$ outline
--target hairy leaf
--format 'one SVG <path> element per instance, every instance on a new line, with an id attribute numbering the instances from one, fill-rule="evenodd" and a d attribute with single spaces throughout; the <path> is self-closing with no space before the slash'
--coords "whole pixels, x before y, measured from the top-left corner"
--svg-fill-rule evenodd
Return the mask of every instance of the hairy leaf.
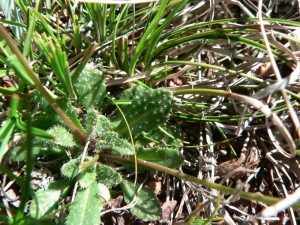
<path id="1" fill-rule="evenodd" d="M 97 178 L 98 182 L 105 184 L 108 188 L 109 188 L 118 184 L 122 181 L 122 178 L 120 174 L 114 170 L 109 166 L 103 165 L 99 165 L 97 169 Z"/>
<path id="2" fill-rule="evenodd" d="M 103 135 L 103 139 L 98 142 L 95 152 L 99 152 L 106 149 L 109 150 L 110 150 L 114 153 L 120 155 L 133 155 L 134 153 L 133 146 L 128 142 L 124 139 L 121 139 L 117 133 L 113 131 L 108 131 Z"/>
<path id="3" fill-rule="evenodd" d="M 94 180 L 96 179 L 96 164 L 93 165 L 83 169 L 82 170 L 80 174 L 80 176 L 79 183 L 81 188 L 86 188 L 91 185 Z"/>
<path id="4" fill-rule="evenodd" d="M 136 199 L 136 203 L 130 210 L 130 212 L 138 218 L 143 220 L 146 221 L 153 221 L 157 220 L 161 218 L 162 212 L 160 205 L 160 204 L 153 191 L 150 189 L 146 187 L 142 187 L 142 188 L 137 194 L 137 191 L 139 187 L 139 185 L 134 185 L 132 181 L 129 180 L 120 184 L 124 194 L 124 199 L 127 204 L 131 203 L 134 199 Z"/>
<path id="5" fill-rule="evenodd" d="M 180 153 L 180 152 L 174 149 L 166 148 L 160 148 L 156 147 L 150 148 L 145 148 L 141 147 L 137 149 L 137 153 L 136 157 L 140 159 L 143 159 L 148 161 L 151 162 L 171 168 L 175 168 L 179 166 L 183 163 L 183 157 Z"/>
<path id="6" fill-rule="evenodd" d="M 48 130 L 48 133 L 53 135 L 54 137 L 55 135 L 55 140 L 51 142 L 53 143 L 53 144 L 67 147 L 71 147 L 75 146 L 74 136 L 70 133 L 67 130 L 67 129 L 61 126 L 58 125 L 53 127 Z M 44 140 L 47 141 L 49 140 Z M 50 139 L 49 141 L 51 141 Z"/>
<path id="7" fill-rule="evenodd" d="M 34 200 L 32 202 L 30 206 L 30 214 L 31 216 L 36 218 L 40 218 L 43 216 L 53 212 L 57 207 L 60 199 L 66 197 L 70 188 L 72 187 L 72 182 L 74 182 L 74 180 L 72 181 L 68 179 L 64 179 L 64 180 L 57 181 L 50 183 L 47 189 L 46 190 L 40 189 L 36 191 L 36 198 L 35 198 L 38 202 Z"/>
<path id="8" fill-rule="evenodd" d="M 74 202 L 70 207 L 70 211 L 66 222 L 67 225 L 71 225 L 75 224 L 77 225 L 96 224 L 100 224 L 100 215 L 102 207 L 103 200 L 101 198 L 97 197 L 97 194 L 101 194 L 98 186 L 96 182 L 94 181 L 90 186 L 85 189 L 82 189 L 78 191 Z"/>
<path id="9" fill-rule="evenodd" d="M 138 86 L 136 87 L 124 90 L 120 96 L 119 99 L 122 100 L 133 100 L 136 98 L 140 98 L 146 90 L 145 88 L 141 86 Z M 119 111 L 116 116 L 113 120 L 114 123 L 119 123 L 124 119 L 121 113 Z M 119 105 L 119 107 L 126 116 L 129 109 L 130 109 L 130 105 Z"/>
<path id="10" fill-rule="evenodd" d="M 149 89 L 145 89 L 138 92 L 134 97 L 131 104 L 125 114 L 126 119 L 129 126 L 130 132 L 134 135 L 140 134 L 142 131 L 146 132 L 156 128 L 167 120 L 169 116 L 171 105 L 172 97 L 171 93 L 167 90 L 163 89 L 154 89 L 156 90 Z M 125 120 L 121 120 L 120 124 L 114 129 L 119 132 L 121 136 L 128 137 L 129 133 L 128 127 Z"/>
<path id="11" fill-rule="evenodd" d="M 103 137 L 104 133 L 108 131 L 112 130 L 112 124 L 107 117 L 103 116 L 104 115 L 99 115 L 98 111 L 94 109 L 89 109 L 91 110 L 88 110 L 86 119 L 87 127 L 86 125 L 87 133 L 91 138 L 102 137 Z"/>
<path id="12" fill-rule="evenodd" d="M 99 109 L 101 105 L 106 94 L 106 89 L 104 77 L 100 71 L 96 69 L 94 65 L 90 63 L 89 63 L 85 66 L 84 70 L 81 73 L 76 84 L 75 85 L 75 89 L 78 94 L 80 103 L 87 109 L 93 107 L 97 109 Z"/>
<path id="13" fill-rule="evenodd" d="M 79 163 L 78 159 L 73 159 L 63 165 L 61 169 L 61 171 L 62 175 L 63 175 L 69 178 L 73 178 L 73 177 L 77 176 L 79 168 Z"/>

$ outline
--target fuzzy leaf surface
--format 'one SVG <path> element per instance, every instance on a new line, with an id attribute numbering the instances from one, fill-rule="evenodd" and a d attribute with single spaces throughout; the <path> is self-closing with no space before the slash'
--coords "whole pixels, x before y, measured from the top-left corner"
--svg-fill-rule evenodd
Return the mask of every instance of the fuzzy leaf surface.
<path id="1" fill-rule="evenodd" d="M 96 178 L 96 164 L 93 165 L 83 169 L 82 170 L 80 174 L 80 176 L 79 183 L 81 188 L 85 188 L 89 187 Z"/>
<path id="2" fill-rule="evenodd" d="M 63 98 L 59 98 L 53 99 L 64 112 L 73 123 L 76 127 L 82 131 L 84 131 L 84 129 L 79 120 L 78 117 L 77 111 L 73 106 L 69 98 L 65 97 Z M 38 103 L 45 112 L 45 115 L 56 124 L 65 125 L 65 123 L 52 107 L 40 93 L 34 93 L 32 100 L 36 103 Z"/>
<path id="3" fill-rule="evenodd" d="M 165 145 L 169 146 L 179 148 L 183 146 L 181 139 L 183 139 L 181 132 L 176 127 L 172 126 L 166 126 L 162 128 L 164 128 L 165 132 L 158 128 L 152 130 L 146 133 L 144 132 L 139 135 L 135 140 L 141 145 L 145 145 L 151 142 L 161 143 L 162 141 Z"/>
<path id="4" fill-rule="evenodd" d="M 72 147 L 76 145 L 76 144 L 74 140 L 74 136 L 70 133 L 67 130 L 67 129 L 61 126 L 58 125 L 51 128 L 47 131 L 48 133 L 53 135 L 54 137 L 55 135 L 55 139 L 54 141 L 50 140 L 48 141 L 52 141 L 53 144 L 66 147 Z M 47 141 L 46 139 L 45 141 Z"/>
<path id="5" fill-rule="evenodd" d="M 94 109 L 90 109 L 87 113 L 86 119 L 87 127 L 86 125 L 87 134 L 92 138 L 101 137 L 103 136 L 105 132 L 112 130 L 113 127 L 111 122 L 110 121 L 106 116 L 100 115 L 99 115 L 98 111 Z"/>
<path id="6" fill-rule="evenodd" d="M 97 197 L 97 194 L 101 194 L 98 186 L 95 180 L 90 186 L 85 189 L 82 189 L 78 191 L 73 204 L 70 206 L 70 210 L 66 223 L 67 225 L 71 225 L 75 224 L 77 225 L 96 224 L 100 224 L 100 212 L 101 214 L 103 200 L 102 199 Z"/>
<path id="7" fill-rule="evenodd" d="M 113 128 L 111 121 L 105 116 L 101 115 L 99 115 L 97 119 L 97 122 L 95 126 L 95 131 L 97 136 L 101 137 L 107 132 L 112 130 Z"/>
<path id="8" fill-rule="evenodd" d="M 65 177 L 72 178 L 76 176 L 77 176 L 79 169 L 79 161 L 77 159 L 73 159 L 63 165 L 61 169 L 62 176 L 63 174 Z"/>
<path id="9" fill-rule="evenodd" d="M 92 108 L 87 111 L 86 118 L 86 129 L 87 135 L 91 136 L 94 130 L 94 127 L 97 122 L 98 118 L 98 111 Z"/>
<path id="10" fill-rule="evenodd" d="M 122 93 L 119 98 L 119 100 L 135 100 L 133 99 L 138 98 L 142 97 L 143 94 L 146 89 L 145 88 L 141 86 L 137 86 L 137 87 L 127 89 L 124 91 Z M 124 119 L 121 113 L 120 114 L 119 110 L 116 116 L 113 120 L 114 125 L 115 124 L 119 124 Z M 130 105 L 119 105 L 119 107 L 126 116 L 129 109 L 130 109 Z"/>
<path id="11" fill-rule="evenodd" d="M 40 218 L 44 215 L 49 215 L 49 213 L 51 213 L 57 208 L 59 200 L 67 195 L 69 190 L 72 185 L 72 181 L 68 179 L 63 179 L 65 180 L 56 181 L 51 183 L 46 190 L 40 189 L 36 191 L 36 198 L 38 202 L 36 205 L 36 201 L 32 201 L 31 205 L 30 206 L 30 214 L 31 216 L 36 218 Z M 37 212 L 37 208 L 38 206 L 38 210 Z"/>
<path id="12" fill-rule="evenodd" d="M 103 165 L 99 165 L 97 169 L 97 181 L 104 184 L 109 188 L 110 188 L 122 182 L 122 178 L 120 174 L 114 170 L 109 166 Z"/>
<path id="13" fill-rule="evenodd" d="M 155 221 L 161 218 L 162 212 L 160 205 L 160 204 L 153 191 L 150 189 L 146 187 L 142 187 L 136 198 L 136 204 L 130 210 L 130 212 L 138 218 L 143 220 L 146 221 Z M 133 200 L 139 187 L 139 185 L 134 186 L 134 184 L 132 181 L 128 180 L 128 181 L 121 183 L 120 185 L 123 191 L 124 197 L 125 202 L 128 204 Z"/>
<path id="14" fill-rule="evenodd" d="M 108 131 L 103 135 L 102 140 L 99 140 L 98 144 L 97 144 L 95 152 L 99 152 L 105 149 L 109 149 L 110 150 L 114 153 L 122 156 L 123 155 L 132 155 L 134 154 L 134 150 L 131 144 L 127 141 L 126 140 L 119 137 L 118 133 L 117 133 L 113 131 Z"/>
<path id="15" fill-rule="evenodd" d="M 145 148 L 142 147 L 138 148 L 136 157 L 139 159 L 143 159 L 169 168 L 175 168 L 179 166 L 183 163 L 183 157 L 180 153 L 180 152 L 174 149 L 168 148 L 160 148 L 156 147 L 150 148 Z"/>
<path id="16" fill-rule="evenodd" d="M 145 89 L 138 92 L 134 97 L 131 104 L 128 109 L 124 113 L 129 126 L 131 132 L 133 136 L 137 135 L 144 131 L 145 132 L 149 131 L 156 128 L 167 120 L 169 116 L 171 105 L 172 98 L 172 94 L 168 90 L 162 89 Z M 115 130 L 118 131 L 121 136 L 128 137 L 129 133 L 127 125 L 123 118 Z"/>
<path id="17" fill-rule="evenodd" d="M 79 100 L 82 105 L 87 109 L 93 107 L 97 109 L 99 109 L 101 105 L 106 94 L 106 90 L 105 81 L 103 74 L 98 70 L 97 70 L 93 64 L 89 63 L 85 67 L 81 73 L 76 84 L 75 85 L 75 89 L 79 97 Z"/>

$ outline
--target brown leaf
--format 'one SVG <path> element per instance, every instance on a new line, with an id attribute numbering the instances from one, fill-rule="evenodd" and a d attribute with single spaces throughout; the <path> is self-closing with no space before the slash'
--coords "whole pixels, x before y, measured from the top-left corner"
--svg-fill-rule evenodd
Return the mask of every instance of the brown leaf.
<path id="1" fill-rule="evenodd" d="M 170 216 L 174 210 L 177 204 L 177 201 L 167 201 L 162 205 L 161 209 L 162 207 L 162 220 L 161 218 L 160 222 L 164 222 L 170 218 Z"/>

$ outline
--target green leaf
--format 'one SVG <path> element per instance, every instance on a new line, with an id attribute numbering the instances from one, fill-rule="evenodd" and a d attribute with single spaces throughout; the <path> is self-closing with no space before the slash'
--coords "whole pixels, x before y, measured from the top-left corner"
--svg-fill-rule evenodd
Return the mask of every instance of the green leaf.
<path id="1" fill-rule="evenodd" d="M 66 128 L 58 125 L 53 127 L 48 130 L 48 133 L 54 136 L 55 136 L 55 141 L 52 141 L 52 143 L 53 143 L 60 146 L 68 147 L 72 147 L 76 145 L 73 134 L 69 133 Z M 47 141 L 46 139 L 45 141 Z"/>
<path id="2" fill-rule="evenodd" d="M 167 167 L 171 168 L 175 168 L 179 166 L 183 163 L 183 157 L 177 150 L 169 148 L 158 148 L 160 147 L 147 148 L 139 147 L 137 150 L 136 158 L 139 159 L 144 160 L 158 164 Z M 156 173 L 157 171 L 151 168 L 142 165 L 138 165 L 137 169 L 141 172 L 148 171 L 152 171 L 150 172 Z M 123 165 L 128 169 L 134 169 L 135 167 L 134 163 L 129 162 L 121 161 L 118 160 L 117 162 Z"/>
<path id="3" fill-rule="evenodd" d="M 97 174 L 96 171 L 96 164 L 93 165 L 83 169 L 82 170 L 80 174 L 80 176 L 79 183 L 81 188 L 86 188 L 90 186 L 96 179 Z"/>
<path id="4" fill-rule="evenodd" d="M 181 139 L 183 139 L 182 135 L 180 131 L 180 130 L 173 126 L 165 126 L 167 127 L 163 127 L 163 129 L 157 128 L 150 131 L 146 133 L 144 132 L 139 135 L 135 140 L 137 142 L 141 145 L 145 145 L 151 142 L 154 142 L 158 144 L 161 143 L 168 146 L 173 147 L 179 148 L 183 146 Z"/>
<path id="5" fill-rule="evenodd" d="M 138 86 L 136 87 L 127 89 L 124 91 L 122 93 L 119 98 L 119 100 L 124 100 L 128 101 L 133 100 L 136 98 L 142 97 L 144 92 L 146 89 L 142 86 Z M 124 120 L 123 116 L 119 111 L 115 117 L 112 122 L 117 125 L 123 120 Z M 119 105 L 119 107 L 124 114 L 127 115 L 128 110 L 130 109 L 130 105 Z"/>
<path id="6" fill-rule="evenodd" d="M 61 169 L 61 173 L 66 177 L 71 178 L 75 178 L 73 177 L 77 176 L 79 169 L 79 160 L 77 159 L 73 159 L 63 165 Z"/>
<path id="7" fill-rule="evenodd" d="M 87 127 L 86 125 L 87 133 L 91 138 L 101 137 L 103 136 L 105 132 L 112 130 L 113 127 L 111 122 L 110 122 L 108 118 L 102 115 L 99 115 L 98 111 L 94 109 L 90 109 L 87 113 L 86 119 Z"/>
<path id="8" fill-rule="evenodd" d="M 26 31 L 24 28 L 26 28 L 26 26 L 23 21 L 23 19 L 21 15 L 20 9 L 22 9 L 22 7 L 20 7 L 20 4 L 15 4 L 19 1 L 0 1 L 0 6 L 2 13 L 4 13 L 7 23 L 9 23 L 10 22 L 14 24 L 19 24 L 11 27 L 12 32 L 14 36 L 20 40 L 23 36 Z M 4 23 L 4 19 L 2 19 L 3 21 Z M 5 47 L 8 48 L 8 46 Z"/>
<path id="9" fill-rule="evenodd" d="M 9 57 L 9 61 L 10 65 L 14 70 L 17 76 L 21 79 L 26 83 L 31 86 L 35 86 L 34 82 L 33 82 L 29 76 L 27 76 L 27 73 L 25 69 L 20 61 L 17 57 L 16 55 L 12 55 Z"/>
<path id="10" fill-rule="evenodd" d="M 47 130 L 54 126 L 56 123 L 52 122 L 54 121 L 50 119 L 46 116 L 44 115 L 37 115 L 36 117 L 32 118 L 31 123 L 30 125 L 34 127 L 36 127 L 43 130 Z"/>
<path id="11" fill-rule="evenodd" d="M 197 219 L 192 222 L 192 225 L 200 225 L 204 224 L 207 225 L 211 225 L 211 223 L 209 222 L 207 223 L 208 220 L 215 222 L 219 222 L 225 219 L 221 217 L 217 217 L 215 218 L 209 218 Z"/>
<path id="12" fill-rule="evenodd" d="M 32 152 L 31 154 L 34 159 L 38 157 L 39 156 L 44 156 L 54 154 L 65 154 L 65 153 L 64 149 L 56 148 L 58 147 L 53 146 L 53 142 L 49 143 L 51 140 L 39 137 L 35 137 L 33 140 L 33 146 L 31 150 Z M 23 161 L 27 159 L 27 154 L 28 148 L 26 144 L 26 135 L 24 134 L 20 136 L 20 140 L 14 145 L 6 155 L 9 159 L 15 162 L 18 162 Z"/>
<path id="13" fill-rule="evenodd" d="M 162 210 L 161 209 L 160 204 L 153 191 L 150 189 L 146 187 L 142 187 L 142 188 L 139 193 L 136 193 L 138 188 L 139 188 L 139 185 L 134 185 L 132 181 L 128 180 L 127 182 L 124 182 L 120 184 L 121 187 L 123 191 L 124 197 L 125 202 L 128 204 L 133 200 L 136 195 L 137 195 L 136 200 L 136 204 L 130 210 L 130 212 L 138 218 L 143 220 L 146 221 L 155 221 L 160 219 L 162 214 Z"/>
<path id="14" fill-rule="evenodd" d="M 88 136 L 92 136 L 95 129 L 94 130 L 95 124 L 97 124 L 98 116 L 98 111 L 92 108 L 87 111 L 86 118 L 86 131 Z"/>
<path id="15" fill-rule="evenodd" d="M 139 42 L 132 57 L 130 64 L 129 72 L 129 76 L 132 76 L 137 63 L 142 53 L 144 49 L 145 51 L 146 45 L 149 49 L 148 41 L 154 38 L 151 34 L 156 31 L 159 23 L 164 14 L 165 9 L 169 1 L 167 0 L 163 0 L 160 5 L 157 12 L 154 17 L 151 21 L 146 28 L 146 29 L 143 34 L 143 35 L 139 41 Z M 151 38 L 148 37 L 151 36 Z"/>
<path id="16" fill-rule="evenodd" d="M 148 89 L 144 89 L 141 95 L 136 95 L 133 100 L 128 110 L 124 113 L 131 132 L 134 136 L 142 132 L 146 132 L 156 128 L 167 120 L 169 116 L 171 105 L 172 98 L 172 94 L 168 90 L 162 89 L 154 89 L 156 90 Z M 121 120 L 120 124 L 114 129 L 119 132 L 123 136 L 128 137 L 129 133 L 127 125 L 125 120 Z"/>
<path id="17" fill-rule="evenodd" d="M 98 196 L 104 196 L 106 200 L 110 200 L 111 198 L 111 192 L 114 192 L 110 190 L 109 190 L 107 186 L 101 183 L 98 183 L 98 187 L 100 191 L 99 190 Z"/>
<path id="18" fill-rule="evenodd" d="M 104 134 L 102 138 L 104 139 L 100 140 L 99 140 L 98 144 L 97 144 L 95 152 L 99 152 L 105 149 L 109 149 L 110 150 L 114 153 L 122 156 L 123 155 L 132 155 L 134 154 L 134 150 L 131 144 L 124 139 L 121 139 L 117 133 L 113 131 L 109 131 L 105 133 Z"/>
<path id="19" fill-rule="evenodd" d="M 101 137 L 104 136 L 105 133 L 113 129 L 113 128 L 112 124 L 108 118 L 102 115 L 99 115 L 98 118 L 97 122 L 95 126 L 95 129 L 97 136 Z"/>
<path id="20" fill-rule="evenodd" d="M 25 161 L 27 158 L 27 150 L 28 150 L 27 146 L 23 144 L 24 145 L 19 146 L 15 146 L 6 154 L 6 158 L 7 157 L 14 162 L 16 162 Z M 46 147 L 36 146 L 31 149 L 32 153 L 32 157 L 35 159 L 40 156 L 43 156 L 53 154 L 60 154 L 65 153 L 65 152 L 57 148 L 51 147 Z"/>
<path id="21" fill-rule="evenodd" d="M 40 189 L 36 191 L 36 198 L 35 198 L 38 202 L 36 205 L 36 201 L 33 200 L 30 206 L 30 214 L 31 216 L 36 218 L 40 218 L 43 216 L 53 212 L 57 207 L 60 199 L 66 197 L 70 188 L 71 186 L 72 188 L 72 183 L 69 179 L 65 179 L 63 180 L 57 181 L 50 183 L 50 184 L 46 190 Z"/>
<path id="22" fill-rule="evenodd" d="M 193 221 L 192 224 L 193 225 L 203 225 L 203 224 L 207 225 L 211 225 L 211 223 L 207 223 L 208 218 L 207 220 L 206 218 L 204 219 L 198 219 Z"/>
<path id="23" fill-rule="evenodd" d="M 84 132 L 85 131 L 78 118 L 77 110 L 73 106 L 69 98 L 65 97 L 61 98 L 56 97 L 54 100 L 78 129 Z M 65 126 L 65 123 L 52 107 L 40 93 L 37 92 L 33 94 L 32 102 L 33 101 L 39 104 L 42 109 L 44 109 L 45 115 L 56 124 L 61 124 L 59 125 Z"/>
<path id="24" fill-rule="evenodd" d="M 86 65 L 84 69 L 80 75 L 76 84 L 75 85 L 75 89 L 78 94 L 80 103 L 87 109 L 89 109 L 92 107 L 99 109 L 102 104 L 104 98 L 106 94 L 106 89 L 104 77 L 100 71 L 96 69 L 94 65 L 90 63 Z"/>
<path id="25" fill-rule="evenodd" d="M 156 147 L 150 148 L 145 148 L 141 147 L 137 149 L 137 153 L 136 157 L 139 159 L 143 159 L 163 166 L 171 168 L 175 168 L 179 166 L 183 163 L 183 157 L 177 150 L 168 148 L 160 148 Z"/>
<path id="26" fill-rule="evenodd" d="M 13 219 L 12 218 L 8 216 L 0 215 L 0 221 L 1 221 L 5 224 L 13 224 Z"/>
<path id="27" fill-rule="evenodd" d="M 76 127 L 83 131 L 84 131 L 84 129 L 78 119 L 77 111 L 73 106 L 69 98 L 59 98 L 54 100 L 56 101 L 56 102 L 59 106 L 70 119 Z M 48 105 L 45 111 L 46 111 L 46 114 L 54 121 L 60 124 L 65 125 L 64 121 L 61 118 L 55 111 L 52 106 Z"/>
<path id="28" fill-rule="evenodd" d="M 30 128 L 32 135 L 46 138 L 51 139 L 55 138 L 47 132 L 41 129 L 34 127 L 31 126 Z M 25 132 L 27 132 L 28 128 L 27 123 L 23 122 L 20 117 L 15 120 L 16 121 L 16 125 L 19 130 Z"/>
<path id="29" fill-rule="evenodd" d="M 122 178 L 120 174 L 114 170 L 109 166 L 103 165 L 99 165 L 97 169 L 97 181 L 104 184 L 109 188 L 110 188 L 122 182 Z"/>
<path id="30" fill-rule="evenodd" d="M 65 51 L 63 51 L 61 44 L 57 39 L 53 39 L 49 37 L 44 33 L 41 36 L 38 32 L 34 32 L 33 37 L 37 46 L 40 48 L 41 53 L 43 53 L 44 57 L 44 61 L 47 61 L 50 65 L 55 74 L 60 82 L 60 86 L 62 86 L 64 90 L 65 91 L 66 91 L 71 98 L 76 99 L 76 97 L 71 80 L 68 62 L 67 61 L 67 56 Z M 61 41 L 63 42 L 64 38 L 62 37 Z"/>
<path id="31" fill-rule="evenodd" d="M 0 139 L 1 143 L 0 150 L 0 165 L 1 163 L 6 151 L 5 151 L 7 144 L 8 144 L 13 132 L 15 125 L 15 121 L 10 119 L 9 120 L 5 122 L 5 123 L 0 129 Z"/>
<path id="32" fill-rule="evenodd" d="M 76 224 L 77 225 L 96 224 L 100 224 L 100 212 L 101 214 L 103 200 L 101 198 L 97 197 L 97 194 L 101 194 L 98 186 L 96 182 L 94 181 L 90 186 L 85 189 L 81 190 L 78 191 L 74 202 L 70 207 L 70 211 L 66 222 L 67 225 L 72 225 Z"/>

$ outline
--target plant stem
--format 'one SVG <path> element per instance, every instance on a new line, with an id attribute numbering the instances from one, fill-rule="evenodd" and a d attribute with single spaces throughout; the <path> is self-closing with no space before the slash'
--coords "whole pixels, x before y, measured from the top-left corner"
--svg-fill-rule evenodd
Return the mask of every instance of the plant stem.
<path id="1" fill-rule="evenodd" d="M 236 190 L 233 188 L 228 187 L 215 183 L 189 175 L 183 173 L 179 171 L 162 166 L 154 163 L 139 159 L 136 159 L 137 163 L 144 166 L 163 172 L 181 179 L 185 180 L 213 189 L 223 192 L 231 194 L 234 194 Z M 241 198 L 253 201 L 253 200 L 262 202 L 268 204 L 272 204 L 276 203 L 282 199 L 274 197 L 267 196 L 263 196 L 258 194 L 247 192 L 241 191 L 240 196 Z M 130 162 L 134 163 L 136 161 L 132 158 L 128 158 L 115 155 L 107 153 L 102 153 L 101 152 L 100 157 L 113 160 Z M 294 209 L 300 209 L 300 203 L 296 203 L 291 207 Z"/>

